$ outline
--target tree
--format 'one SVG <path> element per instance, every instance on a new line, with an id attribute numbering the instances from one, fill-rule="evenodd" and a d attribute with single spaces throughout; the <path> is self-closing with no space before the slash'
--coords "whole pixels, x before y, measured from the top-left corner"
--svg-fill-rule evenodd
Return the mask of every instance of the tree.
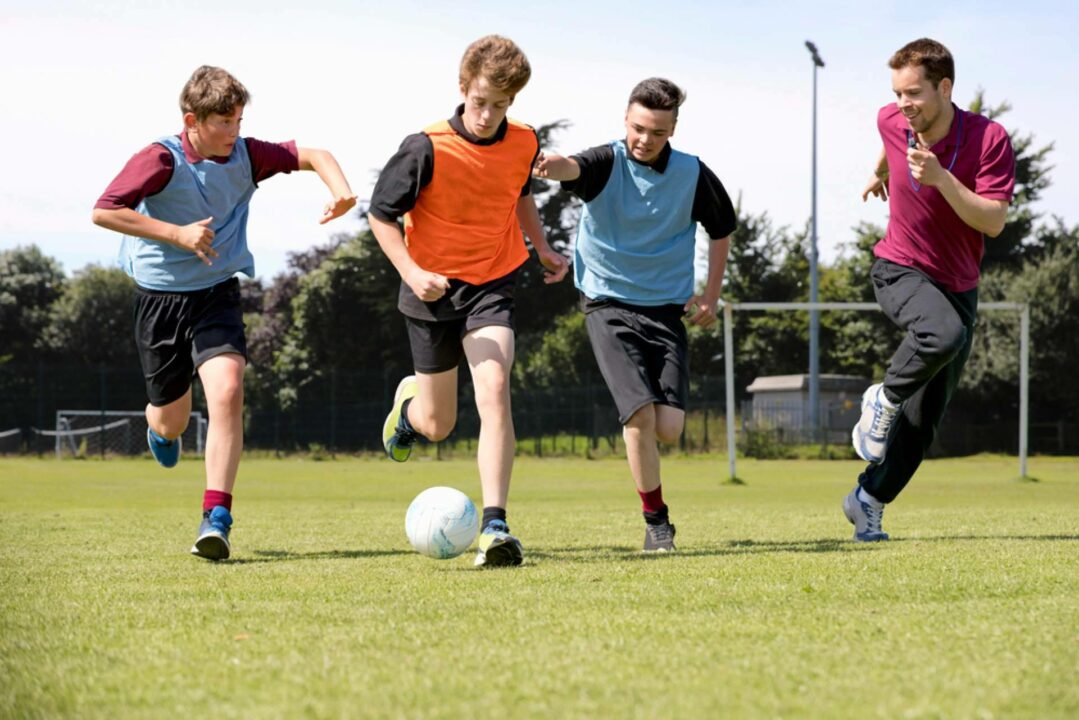
<path id="1" fill-rule="evenodd" d="M 137 367 L 139 360 L 132 333 L 132 309 L 135 283 L 120 268 L 106 268 L 92 264 L 76 272 L 71 280 L 66 283 L 62 295 L 51 307 L 48 326 L 43 333 L 41 345 L 49 350 L 52 356 L 64 361 L 92 366 Z"/>
<path id="2" fill-rule="evenodd" d="M 50 308 L 62 295 L 65 279 L 61 266 L 56 260 L 43 254 L 37 246 L 30 245 L 0 252 L 0 336 L 4 339 L 0 350 L 0 364 L 13 361 L 29 363 L 37 359 L 42 334 L 49 322 Z"/>
<path id="3" fill-rule="evenodd" d="M 1016 161 L 1016 184 L 1005 227 L 999 237 L 986 239 L 985 254 L 982 265 L 984 271 L 1001 265 L 1016 271 L 1025 255 L 1040 253 L 1043 249 L 1037 241 L 1034 229 L 1039 215 L 1033 211 L 1032 205 L 1039 200 L 1043 191 L 1050 185 L 1049 173 L 1054 168 L 1047 164 L 1049 154 L 1054 148 L 1053 142 L 1038 149 L 1033 149 L 1034 138 L 1032 134 L 1023 135 L 1017 130 L 1009 130 Z M 992 120 L 996 120 L 1012 109 L 1011 103 L 1005 101 L 994 107 L 987 106 L 984 99 L 984 90 L 979 88 L 969 106 L 970 111 L 981 114 Z"/>

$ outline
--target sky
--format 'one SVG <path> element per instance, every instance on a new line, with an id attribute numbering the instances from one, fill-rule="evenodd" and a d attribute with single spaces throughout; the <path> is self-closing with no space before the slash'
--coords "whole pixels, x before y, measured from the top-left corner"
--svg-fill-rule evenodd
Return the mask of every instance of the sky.
<path id="1" fill-rule="evenodd" d="M 1001 120 L 1009 130 L 1034 135 L 1036 148 L 1053 142 L 1051 185 L 1035 210 L 1079 224 L 1079 134 L 1075 133 L 1079 50 L 1065 27 L 1079 27 L 1079 6 L 1071 2 L 839 2 L 608 1 L 526 3 L 308 0 L 304 2 L 167 0 L 69 2 L 0 0 L 0 87 L 4 101 L 0 130 L 6 146 L 0 177 L 0 250 L 35 244 L 71 273 L 91 263 L 113 265 L 121 239 L 89 222 L 93 204 L 131 155 L 160 136 L 180 132 L 178 95 L 194 68 L 205 63 L 225 67 L 253 93 L 244 115 L 243 135 L 332 151 L 360 199 L 369 198 L 376 173 L 407 135 L 451 114 L 460 99 L 456 76 L 461 53 L 471 41 L 490 32 L 509 36 L 528 54 L 534 73 L 509 114 L 534 126 L 566 118 L 573 126 L 557 137 L 556 152 L 571 153 L 621 137 L 626 99 L 635 82 L 650 76 L 667 76 L 688 92 L 672 145 L 705 161 L 747 213 L 767 212 L 775 225 L 801 230 L 811 214 L 813 65 L 803 42 L 813 40 L 826 65 L 818 71 L 818 241 L 822 261 L 833 262 L 859 222 L 886 223 L 886 206 L 876 199 L 864 205 L 860 197 L 881 146 L 874 120 L 879 108 L 893 100 L 887 58 L 907 41 L 926 36 L 943 42 L 956 57 L 955 101 L 963 107 L 981 87 L 990 106 L 1006 100 L 1014 107 Z M 252 202 L 248 236 L 258 275 L 268 280 L 286 268 L 287 255 L 362 227 L 356 216 L 317 225 L 328 192 L 313 172 L 273 177 L 261 185 Z"/>

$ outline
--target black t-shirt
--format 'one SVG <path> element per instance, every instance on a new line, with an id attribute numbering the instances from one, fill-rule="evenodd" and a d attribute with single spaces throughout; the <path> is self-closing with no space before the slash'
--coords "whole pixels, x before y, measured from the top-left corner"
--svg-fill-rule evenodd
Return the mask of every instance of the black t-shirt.
<path id="1" fill-rule="evenodd" d="M 692 220 L 701 224 L 713 240 L 727 237 L 736 229 L 737 223 L 734 207 L 724 187 L 718 178 L 703 162 L 698 159 L 700 170 L 694 196 L 691 214 Z M 596 198 L 606 186 L 614 166 L 615 154 L 610 143 L 588 149 L 571 157 L 579 164 L 581 175 L 575 180 L 561 183 L 562 187 L 578 196 L 585 204 Z M 672 152 L 671 145 L 667 143 L 656 160 L 650 164 L 651 168 L 661 173 L 665 171 Z"/>
<path id="2" fill-rule="evenodd" d="M 431 182 L 434 170 L 434 149 L 430 139 L 425 133 L 421 132 L 406 137 L 397 151 L 389 160 L 380 174 L 372 195 L 369 212 L 384 222 L 395 222 L 414 208 L 420 191 Z M 463 125 L 462 117 L 464 106 L 460 105 L 448 122 L 455 132 L 469 142 L 478 145 L 492 145 L 504 139 L 508 128 L 508 121 L 504 119 L 495 134 L 489 138 L 480 138 L 468 132 Z M 520 196 L 524 197 L 530 195 L 531 181 L 529 177 L 522 188 Z"/>

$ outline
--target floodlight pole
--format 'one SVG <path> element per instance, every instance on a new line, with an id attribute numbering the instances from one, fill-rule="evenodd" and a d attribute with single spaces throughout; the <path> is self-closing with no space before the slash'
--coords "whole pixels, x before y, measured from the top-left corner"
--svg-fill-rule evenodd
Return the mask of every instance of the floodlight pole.
<path id="1" fill-rule="evenodd" d="M 817 69 L 824 67 L 815 44 L 808 40 L 804 42 L 811 55 L 813 66 L 812 133 L 812 164 L 811 175 L 812 197 L 811 204 L 810 289 L 809 303 L 817 303 L 819 283 L 818 270 L 817 201 Z M 811 441 L 815 442 L 819 434 L 820 426 L 820 419 L 819 312 L 815 309 L 811 309 L 809 319 L 809 425 L 811 433 Z"/>

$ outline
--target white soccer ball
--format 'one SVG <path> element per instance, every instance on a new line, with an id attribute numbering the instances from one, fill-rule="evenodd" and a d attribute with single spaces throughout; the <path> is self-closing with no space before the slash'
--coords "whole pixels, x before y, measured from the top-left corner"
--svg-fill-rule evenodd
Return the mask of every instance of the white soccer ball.
<path id="1" fill-rule="evenodd" d="M 420 493 L 411 503 L 406 513 L 405 530 L 411 544 L 421 554 L 437 559 L 447 559 L 459 556 L 469 548 L 477 536 L 479 521 L 475 505 L 464 493 L 450 487 L 432 487 Z"/>

